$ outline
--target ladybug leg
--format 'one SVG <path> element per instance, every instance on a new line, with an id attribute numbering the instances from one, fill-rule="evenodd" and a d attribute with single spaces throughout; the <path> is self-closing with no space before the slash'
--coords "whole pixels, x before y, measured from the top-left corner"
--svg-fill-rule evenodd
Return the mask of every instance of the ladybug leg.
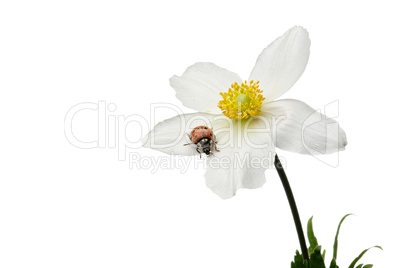
<path id="1" fill-rule="evenodd" d="M 202 155 L 198 148 L 197 147 L 196 150 L 200 155 L 200 160 Z"/>
<path id="2" fill-rule="evenodd" d="M 215 151 L 219 152 L 221 151 L 217 149 L 216 144 L 215 146 Z M 216 142 L 215 141 L 215 143 L 216 143 Z"/>
<path id="3" fill-rule="evenodd" d="M 190 134 L 187 133 L 187 135 L 191 142 L 191 138 Z M 182 145 L 185 146 L 192 144 L 193 143 L 188 143 L 186 144 Z"/>

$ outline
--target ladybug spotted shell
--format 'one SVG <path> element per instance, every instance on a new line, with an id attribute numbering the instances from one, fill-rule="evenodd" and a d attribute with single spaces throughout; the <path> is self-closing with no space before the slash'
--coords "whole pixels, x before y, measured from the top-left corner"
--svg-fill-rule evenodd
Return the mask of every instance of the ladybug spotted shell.
<path id="1" fill-rule="evenodd" d="M 214 141 L 215 141 L 215 136 L 213 132 L 209 127 L 203 126 L 196 126 L 191 132 L 189 136 L 190 136 L 190 140 L 194 143 L 196 143 L 203 138 L 208 138 Z"/>

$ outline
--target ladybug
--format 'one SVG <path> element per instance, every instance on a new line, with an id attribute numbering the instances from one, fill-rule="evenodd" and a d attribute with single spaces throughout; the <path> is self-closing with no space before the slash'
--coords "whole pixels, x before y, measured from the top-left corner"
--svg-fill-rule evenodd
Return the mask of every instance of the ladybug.
<path id="1" fill-rule="evenodd" d="M 200 158 L 201 158 L 201 154 L 204 153 L 208 156 L 212 154 L 212 150 L 215 149 L 215 151 L 219 152 L 219 151 L 216 146 L 217 140 L 216 142 L 216 137 L 213 132 L 209 127 L 203 126 L 197 126 L 192 130 L 190 134 L 188 134 L 189 138 L 193 144 L 197 145 L 196 151 L 200 154 Z M 189 144 L 184 144 L 184 146 L 190 145 L 191 143 L 187 143 Z"/>

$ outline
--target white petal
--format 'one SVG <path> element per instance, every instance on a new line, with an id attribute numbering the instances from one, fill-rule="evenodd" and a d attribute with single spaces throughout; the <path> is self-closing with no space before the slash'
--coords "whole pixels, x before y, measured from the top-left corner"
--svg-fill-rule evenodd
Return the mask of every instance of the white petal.
<path id="1" fill-rule="evenodd" d="M 265 104 L 262 108 L 263 116 L 269 119 L 272 123 L 271 127 L 272 137 L 276 147 L 289 151 L 304 154 L 311 154 L 315 155 L 324 154 L 328 154 L 344 150 L 347 143 L 346 134 L 339 126 L 338 122 L 333 119 L 329 118 L 309 106 L 301 101 L 288 99 L 290 100 L 280 100 Z"/>
<path id="2" fill-rule="evenodd" d="M 212 63 L 204 63 L 197 63 L 187 68 L 187 69 L 182 76 L 174 76 L 170 78 L 170 85 L 175 89 L 177 98 L 181 101 L 184 106 L 202 112 L 217 114 L 221 113 L 221 111 L 217 106 L 218 103 L 222 98 L 219 93 L 222 92 L 226 92 L 234 82 L 241 83 L 240 77 L 236 74 L 220 67 Z"/>
<path id="3" fill-rule="evenodd" d="M 168 154 L 187 155 L 191 155 L 198 154 L 192 144 L 184 146 L 184 144 L 191 143 L 187 135 L 195 126 L 206 126 L 211 127 L 211 123 L 213 120 L 214 115 L 202 113 L 194 113 L 190 114 L 185 114 L 176 116 L 159 123 L 142 139 L 143 147 L 154 149 Z"/>
<path id="4" fill-rule="evenodd" d="M 272 101 L 278 98 L 290 89 L 303 73 L 307 64 L 309 56 L 310 40 L 307 31 L 301 27 L 294 27 L 286 32 L 284 35 L 278 38 L 262 51 L 257 60 L 255 66 L 250 75 L 250 80 L 260 81 L 260 88 L 264 91 L 263 93 L 267 100 Z"/>
<path id="5" fill-rule="evenodd" d="M 242 122 L 230 121 L 233 125 L 224 127 L 215 122 L 214 129 L 218 142 L 217 146 L 220 152 L 214 152 L 214 155 L 209 157 L 207 161 L 207 170 L 205 174 L 206 184 L 212 191 L 224 199 L 233 197 L 238 189 L 243 188 L 253 189 L 261 187 L 266 182 L 264 171 L 272 166 L 275 153 L 268 131 L 269 125 L 260 122 L 257 118 L 247 126 Z"/>

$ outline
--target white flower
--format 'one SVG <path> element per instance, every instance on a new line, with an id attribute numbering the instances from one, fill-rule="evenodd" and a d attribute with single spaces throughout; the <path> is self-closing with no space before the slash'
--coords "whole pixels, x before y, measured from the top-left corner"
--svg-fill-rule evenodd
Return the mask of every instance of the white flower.
<path id="1" fill-rule="evenodd" d="M 217 139 L 219 152 L 215 151 L 207 160 L 206 185 L 223 199 L 233 197 L 239 188 L 260 188 L 265 182 L 265 171 L 273 161 L 276 147 L 286 150 L 303 154 L 327 154 L 343 150 L 347 143 L 345 134 L 336 121 L 327 118 L 303 102 L 296 100 L 275 100 L 291 88 L 303 73 L 309 58 L 310 39 L 306 30 L 301 27 L 294 27 L 266 47 L 259 56 L 249 78 L 249 82 L 243 80 L 236 74 L 211 63 L 197 63 L 187 68 L 182 76 L 173 76 L 170 80 L 171 86 L 175 89 L 177 98 L 187 107 L 199 112 L 177 116 L 160 123 L 143 139 L 143 146 L 164 152 L 182 155 L 191 155 L 198 154 L 193 146 L 182 146 L 190 142 L 187 134 L 196 126 L 205 126 L 212 127 Z"/>

